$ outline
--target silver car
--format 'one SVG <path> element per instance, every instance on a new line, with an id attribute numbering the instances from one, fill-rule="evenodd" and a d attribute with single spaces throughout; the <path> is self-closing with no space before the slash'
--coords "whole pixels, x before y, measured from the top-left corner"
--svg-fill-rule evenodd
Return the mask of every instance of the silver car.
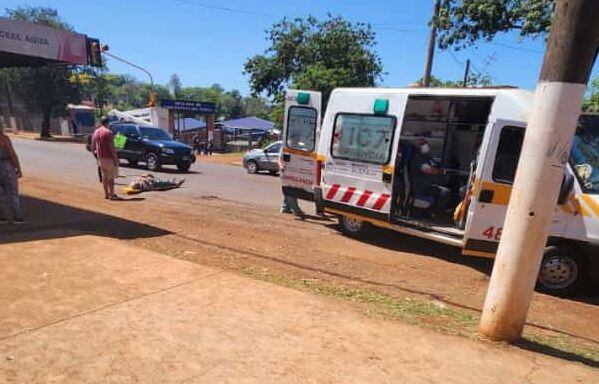
<path id="1" fill-rule="evenodd" d="M 279 161 L 279 153 L 281 149 L 282 143 L 281 141 L 277 141 L 261 149 L 256 149 L 246 152 L 243 158 L 243 165 L 247 170 L 248 173 L 253 174 L 263 171 L 267 171 L 274 175 L 278 174 L 279 170 L 278 159 Z"/>

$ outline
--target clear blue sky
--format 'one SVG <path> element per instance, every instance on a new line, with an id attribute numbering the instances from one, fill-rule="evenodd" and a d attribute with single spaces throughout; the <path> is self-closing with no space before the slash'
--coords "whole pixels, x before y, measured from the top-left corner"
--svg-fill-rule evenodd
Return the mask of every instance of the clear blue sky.
<path id="1" fill-rule="evenodd" d="M 178 73 L 184 86 L 207 86 L 217 82 L 227 89 L 236 88 L 246 95 L 249 91 L 247 77 L 242 73 L 244 61 L 250 56 L 263 52 L 267 45 L 265 30 L 279 18 L 312 15 L 323 17 L 329 12 L 351 20 L 371 23 L 377 33 L 377 51 L 382 58 L 385 74 L 382 86 L 405 86 L 422 76 L 428 31 L 427 23 L 431 14 L 433 0 L 386 0 L 378 1 L 356 0 L 230 0 L 226 2 L 214 0 L 101 0 L 93 1 L 71 0 L 3 0 L 3 6 L 8 8 L 25 5 L 53 7 L 58 10 L 62 18 L 74 26 L 76 31 L 98 38 L 109 45 L 111 52 L 149 69 L 157 83 L 166 83 L 172 73 Z M 502 34 L 491 43 L 481 42 L 477 48 L 464 51 L 436 51 L 433 75 L 443 79 L 461 79 L 466 59 L 472 60 L 474 70 L 489 72 L 494 84 L 513 85 L 531 89 L 535 87 L 543 55 L 544 44 L 542 40 L 518 42 L 516 35 Z M 112 60 L 109 65 L 111 72 L 131 74 L 141 80 L 146 80 L 144 74 Z M 599 75 L 597 64 L 592 77 Z"/>

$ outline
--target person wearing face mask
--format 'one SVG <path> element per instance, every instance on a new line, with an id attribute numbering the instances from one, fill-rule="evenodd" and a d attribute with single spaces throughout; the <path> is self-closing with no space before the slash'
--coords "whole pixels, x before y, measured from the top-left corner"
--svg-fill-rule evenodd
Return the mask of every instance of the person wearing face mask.
<path id="1" fill-rule="evenodd" d="M 443 171 L 439 165 L 430 155 L 430 144 L 425 137 L 413 142 L 413 150 L 408 161 L 408 170 L 411 183 L 411 189 L 415 207 L 423 209 L 431 213 L 431 216 L 436 217 L 440 216 L 444 213 L 449 196 L 449 189 L 441 185 L 442 181 L 441 175 Z"/>

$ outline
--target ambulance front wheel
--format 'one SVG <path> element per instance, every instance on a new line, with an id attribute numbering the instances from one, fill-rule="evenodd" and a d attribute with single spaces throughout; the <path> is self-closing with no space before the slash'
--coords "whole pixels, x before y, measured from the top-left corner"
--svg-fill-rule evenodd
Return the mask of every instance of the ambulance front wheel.
<path id="1" fill-rule="evenodd" d="M 363 235 L 368 231 L 369 223 L 358 219 L 352 218 L 345 216 L 339 216 L 339 223 L 342 233 L 346 234 L 346 235 L 354 237 L 358 237 Z"/>
<path id="2" fill-rule="evenodd" d="M 577 252 L 569 246 L 549 246 L 545 250 L 540 270 L 537 284 L 540 291 L 556 295 L 571 295 L 580 292 L 585 285 L 587 280 L 587 271 L 586 260 L 581 252 Z"/>

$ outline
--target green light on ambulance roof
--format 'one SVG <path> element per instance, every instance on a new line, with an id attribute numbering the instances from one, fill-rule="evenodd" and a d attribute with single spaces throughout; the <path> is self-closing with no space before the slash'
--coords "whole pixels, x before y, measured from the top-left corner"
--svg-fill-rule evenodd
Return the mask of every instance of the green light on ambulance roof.
<path id="1" fill-rule="evenodd" d="M 304 105 L 309 104 L 310 98 L 310 94 L 305 92 L 299 92 L 297 95 L 297 102 L 302 105 Z"/>
<path id="2" fill-rule="evenodd" d="M 376 99 L 374 103 L 373 109 L 375 114 L 379 115 L 380 114 L 387 114 L 389 105 L 389 100 L 387 99 Z"/>

